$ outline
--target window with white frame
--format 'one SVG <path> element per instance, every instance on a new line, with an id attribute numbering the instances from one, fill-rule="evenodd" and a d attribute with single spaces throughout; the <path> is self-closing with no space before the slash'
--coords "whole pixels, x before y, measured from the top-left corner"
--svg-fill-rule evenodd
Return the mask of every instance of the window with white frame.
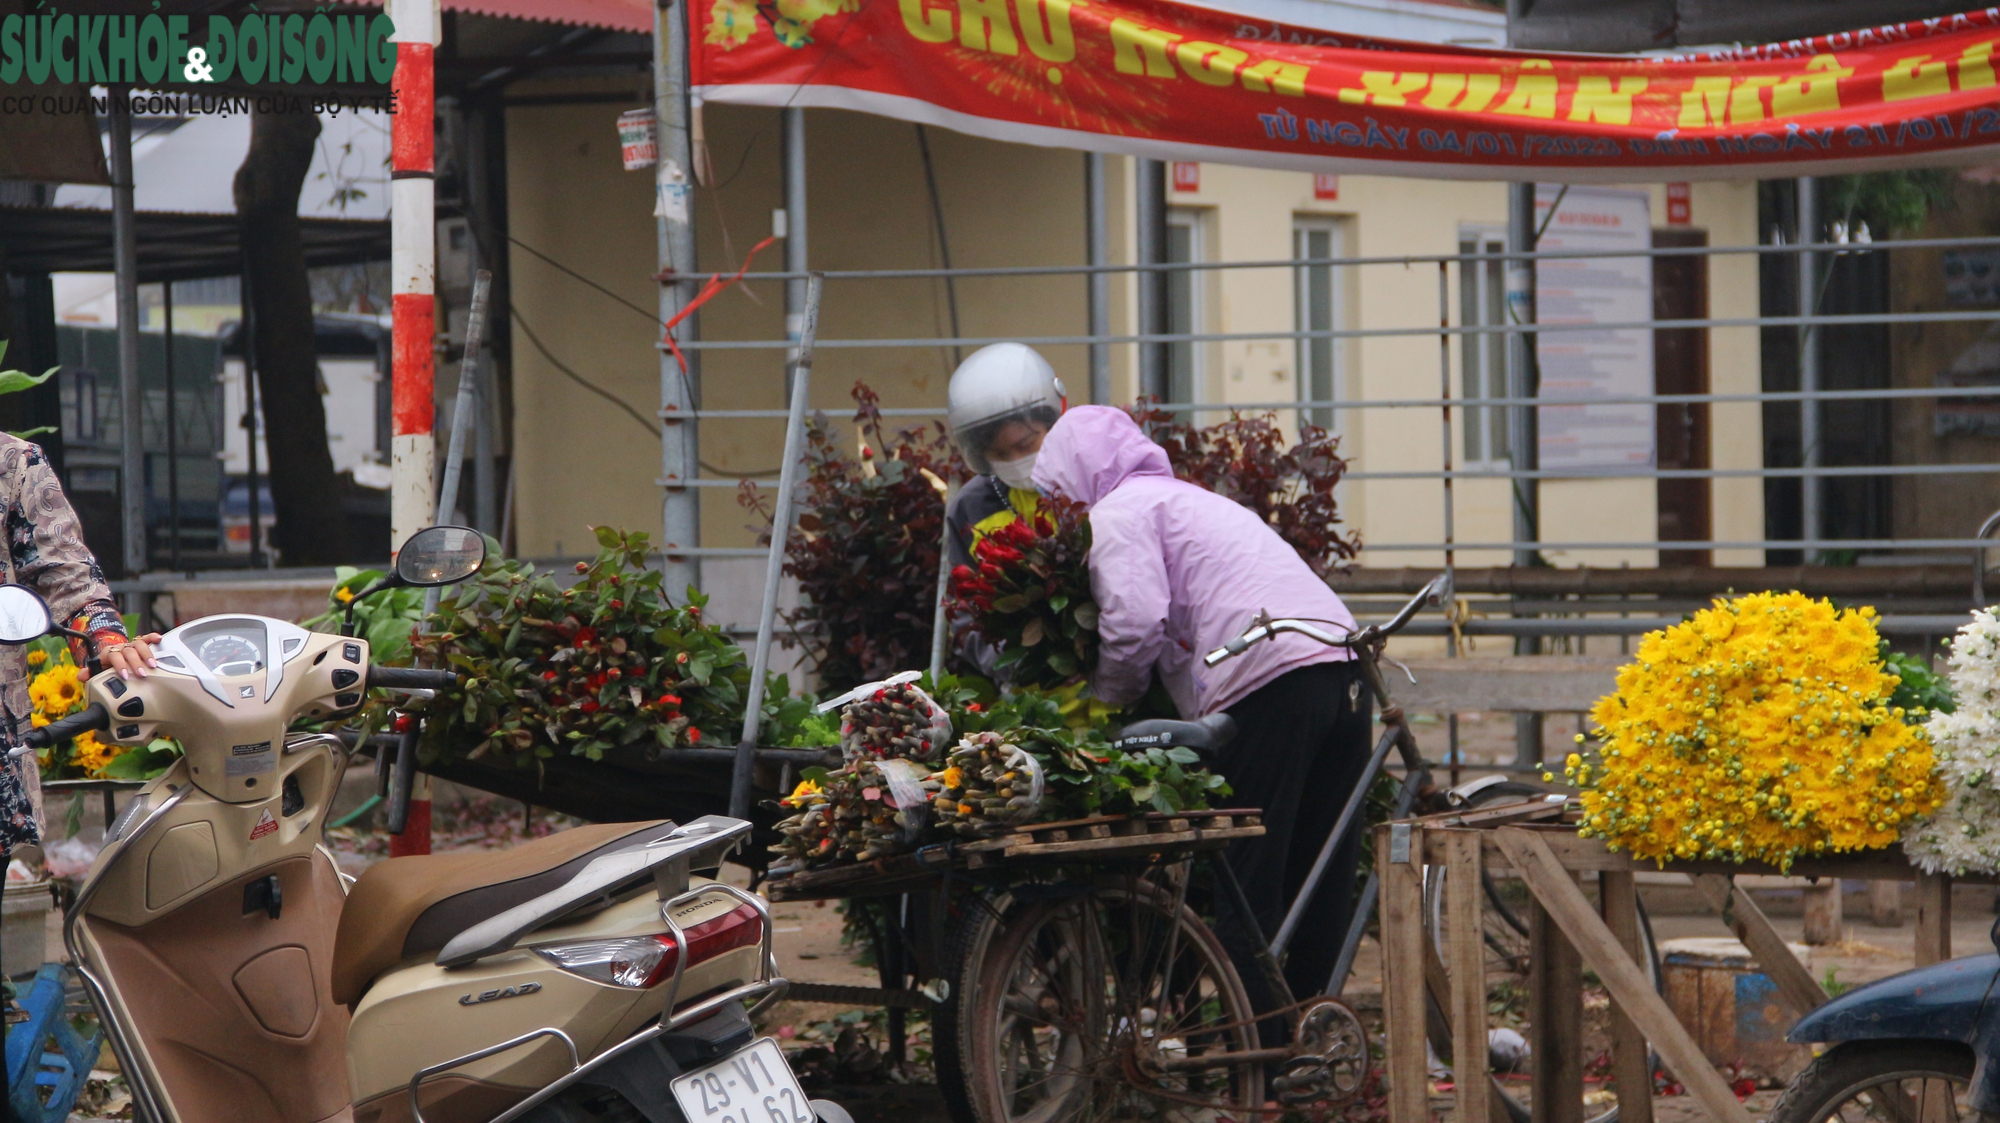
<path id="1" fill-rule="evenodd" d="M 1295 324 L 1300 332 L 1328 332 L 1338 330 L 1341 319 L 1340 267 L 1330 263 L 1344 253 L 1340 227 L 1333 219 L 1303 218 L 1294 221 L 1294 259 L 1301 263 L 1295 269 Z M 1296 342 L 1297 389 L 1300 400 L 1328 402 L 1337 399 L 1340 389 L 1340 340 L 1328 337 L 1300 337 Z M 1337 420 L 1334 409 L 1322 406 L 1307 410 L 1306 420 L 1324 429 L 1335 429 Z"/>
<path id="2" fill-rule="evenodd" d="M 1193 270 L 1178 270 L 1167 273 L 1167 332 L 1176 335 L 1195 334 L 1205 330 L 1206 314 L 1204 296 L 1208 274 Z M 1178 403 L 1202 402 L 1204 344 L 1183 341 L 1168 344 L 1168 401 Z M 1205 260 L 1201 213 L 1193 210 L 1175 209 L 1169 211 L 1166 250 L 1169 264 L 1198 264 Z"/>
<path id="3" fill-rule="evenodd" d="M 1504 261 L 1497 256 L 1505 251 L 1505 234 L 1491 231 L 1462 231 L 1458 251 L 1464 255 L 1482 255 L 1481 259 L 1460 262 L 1460 321 L 1462 326 L 1496 326 L 1505 323 Z M 1505 397 L 1506 387 L 1505 365 L 1506 337 L 1502 334 L 1461 334 L 1461 396 L 1470 399 Z M 1503 407 L 1466 406 L 1462 411 L 1463 457 L 1467 465 L 1493 464 L 1508 459 L 1507 414 Z"/>

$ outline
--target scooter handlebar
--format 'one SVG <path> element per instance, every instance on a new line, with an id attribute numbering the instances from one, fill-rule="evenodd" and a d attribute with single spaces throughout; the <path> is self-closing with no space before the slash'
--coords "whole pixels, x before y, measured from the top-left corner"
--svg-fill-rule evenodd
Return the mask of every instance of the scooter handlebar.
<path id="1" fill-rule="evenodd" d="M 102 704 L 93 703 L 81 711 L 31 731 L 22 738 L 23 746 L 30 749 L 46 748 L 58 742 L 85 732 L 108 729 L 110 722 L 110 713 Z"/>
<path id="2" fill-rule="evenodd" d="M 447 689 L 457 685 L 458 677 L 456 672 L 448 670 L 370 666 L 367 683 L 370 688 L 436 689 Z"/>

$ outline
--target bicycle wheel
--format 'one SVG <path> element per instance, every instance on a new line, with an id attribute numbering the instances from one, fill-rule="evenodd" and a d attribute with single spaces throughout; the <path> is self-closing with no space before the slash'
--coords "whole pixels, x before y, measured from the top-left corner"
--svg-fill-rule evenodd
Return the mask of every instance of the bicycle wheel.
<path id="1" fill-rule="evenodd" d="M 984 964 L 988 961 L 995 939 L 1002 930 L 1002 918 L 1017 908 L 1012 893 L 973 891 L 956 895 L 949 902 L 937 972 L 950 988 L 944 1000 L 934 1006 L 931 1017 L 933 1064 L 941 1097 L 954 1123 L 977 1123 L 968 1086 L 969 1059 L 975 1055 L 970 1046 L 971 1020 L 979 1010 L 973 999 Z"/>
<path id="2" fill-rule="evenodd" d="M 1528 893 L 1519 882 L 1511 879 L 1502 882 L 1482 870 L 1484 896 L 1482 942 L 1486 950 L 1486 968 L 1490 989 L 1496 980 L 1525 987 L 1528 969 Z M 1446 869 L 1440 865 L 1425 868 L 1423 912 L 1440 957 L 1445 956 L 1447 921 L 1445 902 Z M 1510 781 L 1488 787 L 1472 795 L 1458 810 L 1468 810 L 1514 803 L 1544 795 L 1544 790 L 1525 783 Z"/>
<path id="3" fill-rule="evenodd" d="M 996 927 L 966 1006 L 963 1044 L 968 1098 L 976 1123 L 1047 1123 L 1133 1119 L 1171 1123 L 1204 1123 L 1260 1107 L 1265 1093 L 1262 1065 L 1229 1057 L 1256 1048 L 1250 1004 L 1228 956 L 1211 930 L 1167 889 L 1134 877 L 1049 897 L 1016 897 L 1018 904 Z"/>

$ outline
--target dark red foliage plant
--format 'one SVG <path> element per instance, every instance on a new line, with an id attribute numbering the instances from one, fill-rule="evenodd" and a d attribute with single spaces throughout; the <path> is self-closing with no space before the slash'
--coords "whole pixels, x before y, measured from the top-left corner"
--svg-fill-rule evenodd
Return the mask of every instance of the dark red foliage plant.
<path id="1" fill-rule="evenodd" d="M 876 392 L 858 381 L 852 391 L 857 406 L 853 423 L 862 443 L 858 454 L 847 451 L 854 434 L 838 431 L 822 413 L 809 421 L 805 444 L 805 467 L 797 502 L 799 531 L 788 542 L 785 572 L 799 580 L 803 605 L 786 618 L 805 642 L 821 684 L 835 690 L 928 665 L 943 527 L 945 482 L 962 482 L 970 476 L 940 422 L 887 431 Z M 739 495 L 740 503 L 763 517 L 761 542 L 769 543 L 770 501 L 748 483 Z"/>
<path id="2" fill-rule="evenodd" d="M 1301 422 L 1298 443 L 1289 445 L 1273 414 L 1243 415 L 1232 412 L 1228 420 L 1200 429 L 1184 422 L 1185 414 L 1159 409 L 1153 401 L 1142 399 L 1130 412 L 1167 452 L 1176 476 L 1227 497 L 1259 514 L 1322 578 L 1330 575 L 1360 552 L 1359 536 L 1341 533 L 1335 489 L 1348 464 L 1338 454 L 1339 437 L 1320 427 Z"/>

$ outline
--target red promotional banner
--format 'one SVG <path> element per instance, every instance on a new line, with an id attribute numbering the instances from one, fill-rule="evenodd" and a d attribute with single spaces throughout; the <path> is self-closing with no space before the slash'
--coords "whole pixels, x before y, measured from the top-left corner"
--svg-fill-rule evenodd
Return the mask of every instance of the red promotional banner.
<path id="1" fill-rule="evenodd" d="M 737 104 L 845 108 L 1016 142 L 1148 156 L 1305 170 L 1469 179 L 1537 178 L 1583 183 L 1814 175 L 1988 160 L 2000 142 L 2000 90 L 1993 56 L 2000 39 L 2000 8 L 1787 43 L 1666 58 L 1522 54 L 1372 40 L 1268 23 L 1170 0 L 699 0 L 694 7 L 693 83 L 699 99 Z"/>

